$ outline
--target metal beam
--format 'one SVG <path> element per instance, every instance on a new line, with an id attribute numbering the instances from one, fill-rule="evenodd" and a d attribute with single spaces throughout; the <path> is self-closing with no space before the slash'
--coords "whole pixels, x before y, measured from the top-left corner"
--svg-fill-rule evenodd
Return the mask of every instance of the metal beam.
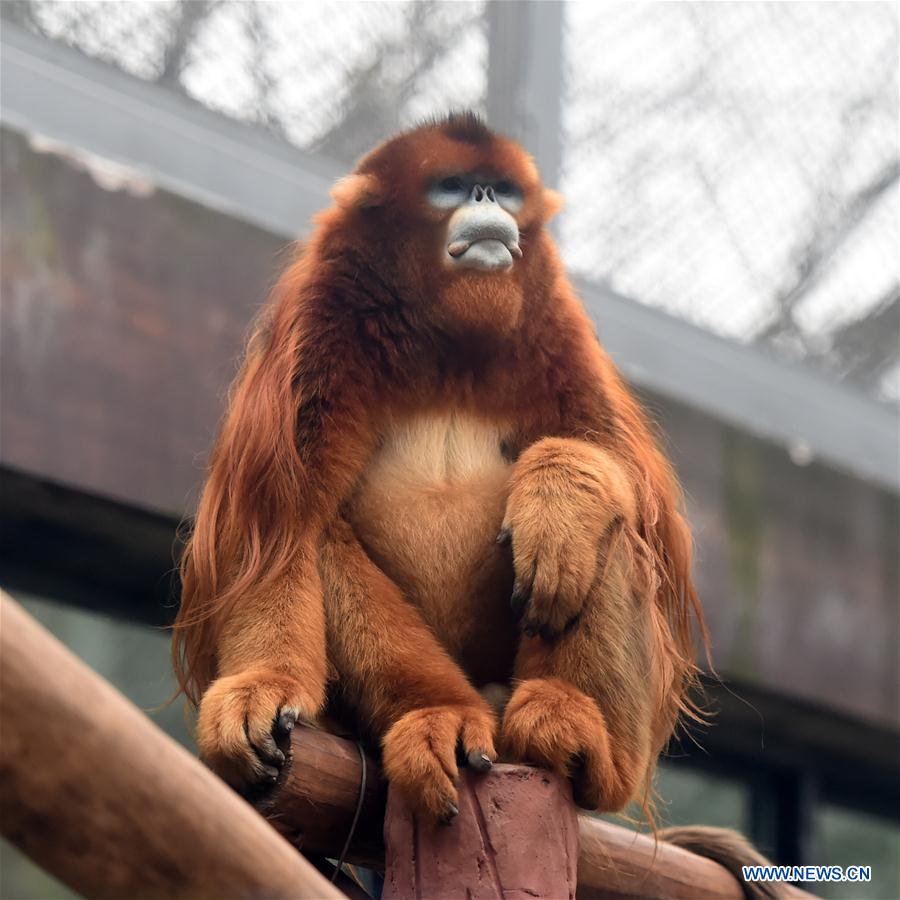
<path id="1" fill-rule="evenodd" d="M 896 412 L 847 386 L 829 380 L 814 371 L 785 363 L 750 346 L 740 345 L 597 286 L 581 283 L 578 290 L 597 328 L 599 339 L 614 357 L 624 376 L 633 384 L 674 399 L 787 448 L 800 464 L 820 460 L 896 492 L 900 483 L 900 420 Z"/>
<path id="2" fill-rule="evenodd" d="M 488 4 L 486 10 L 489 40 L 487 106 L 488 120 L 492 127 L 521 141 L 532 153 L 546 185 L 558 185 L 562 155 L 561 134 L 561 110 L 563 99 L 562 67 L 563 3 L 558 0 L 546 0 L 538 3 L 531 0 L 507 0 Z"/>
<path id="3" fill-rule="evenodd" d="M 283 235 L 295 236 L 307 227 L 310 217 L 327 203 L 327 189 L 340 173 L 338 165 L 295 149 L 272 136 L 212 112 L 185 97 L 134 78 L 79 53 L 5 23 L 0 37 L 2 90 L 0 117 L 4 124 L 30 134 L 41 135 L 139 170 L 160 186 Z M 800 450 L 798 457 L 814 458 L 896 492 L 900 486 L 900 415 L 851 389 L 810 371 L 790 366 L 753 348 L 729 342 L 677 319 L 591 285 L 582 285 L 582 294 L 603 342 L 631 382 L 710 414 L 774 442 Z M 558 3 L 529 5 L 547 8 L 546 16 L 559 14 Z M 538 145 L 553 171 L 553 151 Z"/>
<path id="4" fill-rule="evenodd" d="M 341 168 L 304 153 L 264 132 L 211 111 L 183 95 L 140 80 L 60 44 L 43 39 L 5 21 L 0 36 L 0 118 L 4 124 L 21 131 L 49 138 L 138 170 L 158 186 L 280 234 L 295 236 L 308 228 L 309 218 L 324 206 L 329 188 L 341 174 Z"/>

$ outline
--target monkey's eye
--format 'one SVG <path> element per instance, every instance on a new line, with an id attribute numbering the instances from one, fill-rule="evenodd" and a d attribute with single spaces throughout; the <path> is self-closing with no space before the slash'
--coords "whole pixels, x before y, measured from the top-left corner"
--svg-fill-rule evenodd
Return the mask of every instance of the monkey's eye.
<path id="1" fill-rule="evenodd" d="M 443 191 L 449 193 L 458 193 L 465 190 L 465 186 L 460 178 L 455 176 L 451 176 L 443 179 L 439 182 L 438 187 Z"/>
<path id="2" fill-rule="evenodd" d="M 460 176 L 450 175 L 432 183 L 427 192 L 427 199 L 431 206 L 440 210 L 448 210 L 453 209 L 465 202 L 466 198 L 471 187 L 464 178 Z"/>
<path id="3" fill-rule="evenodd" d="M 521 191 L 517 185 L 508 179 L 501 179 L 493 185 L 495 193 L 501 206 L 513 213 L 517 212 L 521 207 L 524 199 Z"/>

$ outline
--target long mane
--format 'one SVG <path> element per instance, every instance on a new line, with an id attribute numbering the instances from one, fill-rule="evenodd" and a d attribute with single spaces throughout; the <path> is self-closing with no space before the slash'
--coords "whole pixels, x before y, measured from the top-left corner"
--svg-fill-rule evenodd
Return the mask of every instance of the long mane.
<path id="1" fill-rule="evenodd" d="M 207 478 L 181 559 L 181 604 L 175 623 L 172 649 L 175 672 L 180 688 L 195 705 L 216 674 L 216 635 L 224 618 L 245 593 L 270 583 L 286 570 L 297 551 L 307 489 L 295 434 L 300 403 L 297 373 L 302 337 L 296 325 L 302 295 L 298 288 L 310 264 L 305 254 L 284 273 L 269 303 L 254 326 L 243 363 L 230 391 L 225 413 L 209 459 Z"/>
<path id="2" fill-rule="evenodd" d="M 672 667 L 668 680 L 673 689 L 659 699 L 660 705 L 674 724 L 680 713 L 701 720 L 703 715 L 689 695 L 690 689 L 697 686 L 699 669 L 696 663 L 695 643 L 698 638 L 708 661 L 709 657 L 709 637 L 701 605 L 692 578 L 693 543 L 690 531 L 682 513 L 684 498 L 673 468 L 661 450 L 648 417 L 622 379 L 604 351 L 604 385 L 609 401 L 615 412 L 617 442 L 624 458 L 630 467 L 637 498 L 639 519 L 639 536 L 650 553 L 652 567 L 658 579 L 655 597 L 660 620 L 655 633 L 656 640 L 665 646 L 657 646 L 656 658 Z"/>

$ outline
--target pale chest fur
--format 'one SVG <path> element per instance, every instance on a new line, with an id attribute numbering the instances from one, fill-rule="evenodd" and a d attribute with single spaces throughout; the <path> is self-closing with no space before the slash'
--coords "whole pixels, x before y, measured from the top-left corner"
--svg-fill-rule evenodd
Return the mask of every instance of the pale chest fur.
<path id="1" fill-rule="evenodd" d="M 384 430 L 381 445 L 363 475 L 351 505 L 350 518 L 358 537 L 377 564 L 394 580 L 446 645 L 462 661 L 484 640 L 497 640 L 497 630 L 510 631 L 508 604 L 512 573 L 508 556 L 495 542 L 503 518 L 510 466 L 501 449 L 503 434 L 498 426 L 461 413 L 423 416 L 392 423 Z"/>

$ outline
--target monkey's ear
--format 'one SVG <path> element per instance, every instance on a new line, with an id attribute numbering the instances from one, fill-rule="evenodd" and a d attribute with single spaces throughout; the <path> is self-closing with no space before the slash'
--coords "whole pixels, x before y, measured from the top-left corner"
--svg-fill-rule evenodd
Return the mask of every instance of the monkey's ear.
<path id="1" fill-rule="evenodd" d="M 330 193 L 332 197 L 341 208 L 348 209 L 359 209 L 380 206 L 384 200 L 384 191 L 381 182 L 375 175 L 354 173 L 340 179 L 333 187 Z"/>
<path id="2" fill-rule="evenodd" d="M 564 200 L 561 194 L 554 190 L 548 188 L 543 190 L 543 222 L 548 222 L 561 210 L 564 205 Z"/>

